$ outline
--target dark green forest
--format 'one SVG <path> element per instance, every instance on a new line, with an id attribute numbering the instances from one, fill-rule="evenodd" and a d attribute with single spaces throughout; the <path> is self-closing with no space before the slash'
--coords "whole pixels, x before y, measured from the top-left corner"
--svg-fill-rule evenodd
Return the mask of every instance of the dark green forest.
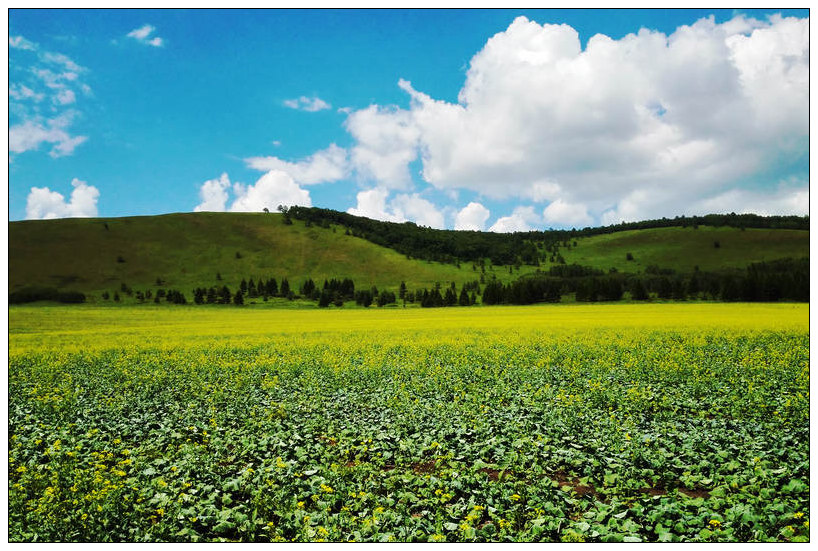
<path id="1" fill-rule="evenodd" d="M 411 222 L 399 223 L 378 221 L 328 209 L 295 206 L 280 209 L 286 220 L 296 219 L 322 227 L 341 225 L 351 235 L 363 238 L 375 244 L 393 249 L 411 258 L 450 263 L 467 262 L 480 262 L 487 258 L 495 265 L 510 265 L 517 264 L 538 265 L 542 254 L 540 249 L 554 254 L 560 243 L 566 244 L 574 238 L 606 234 L 629 230 L 670 227 L 695 227 L 700 226 L 771 229 L 786 229 L 809 230 L 809 216 L 761 216 L 753 214 L 711 214 L 702 216 L 666 218 L 582 229 L 520 232 L 505 234 L 489 232 L 441 230 L 417 225 Z"/>

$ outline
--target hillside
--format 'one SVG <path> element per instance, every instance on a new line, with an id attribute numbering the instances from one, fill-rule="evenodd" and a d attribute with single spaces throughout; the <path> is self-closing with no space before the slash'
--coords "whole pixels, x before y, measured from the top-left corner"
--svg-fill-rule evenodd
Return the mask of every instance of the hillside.
<path id="1" fill-rule="evenodd" d="M 613 267 L 622 272 L 634 273 L 643 271 L 649 266 L 668 268 L 681 272 L 692 272 L 696 266 L 703 271 L 716 271 L 728 268 L 743 268 L 751 263 L 787 258 L 809 257 L 809 232 L 804 230 L 774 229 L 741 229 L 729 227 L 715 227 L 699 226 L 698 228 L 688 227 L 657 228 L 625 231 L 576 239 L 577 247 L 560 248 L 560 252 L 568 264 L 578 264 L 608 270 Z M 633 257 L 632 261 L 627 260 L 628 251 Z"/>
<path id="2" fill-rule="evenodd" d="M 48 286 L 94 294 L 118 289 L 123 282 L 134 288 L 154 288 L 158 277 L 164 286 L 188 292 L 194 286 L 227 285 L 233 289 L 244 278 L 288 278 L 295 287 L 310 276 L 318 282 L 333 278 L 352 278 L 359 289 L 374 285 L 396 287 L 403 281 L 412 286 L 431 286 L 437 281 L 459 283 L 475 279 L 474 273 L 453 265 L 410 260 L 398 253 L 344 233 L 344 229 L 309 227 L 300 222 L 285 226 L 281 214 L 188 213 L 156 216 L 103 219 L 71 219 L 13 222 L 9 224 L 10 292 L 25 286 Z"/>
<path id="3" fill-rule="evenodd" d="M 469 261 L 442 263 L 416 259 L 349 233 L 344 225 L 323 226 L 297 219 L 288 225 L 282 214 L 190 213 L 105 219 L 71 219 L 9 222 L 9 291 L 36 286 L 84 292 L 93 303 L 104 291 L 116 292 L 123 283 L 135 289 L 153 290 L 163 287 L 190 293 L 191 288 L 226 285 L 234 290 L 243 278 L 287 278 L 295 290 L 309 277 L 321 285 L 325 279 L 352 278 L 357 290 L 374 286 L 395 290 L 403 280 L 410 290 L 455 282 L 459 290 L 463 284 L 479 279 L 483 268 Z M 514 266 L 493 266 L 485 259 L 486 281 L 494 277 L 504 282 L 562 263 L 590 266 L 608 272 L 612 267 L 621 273 L 640 273 L 650 265 L 689 273 L 695 268 L 711 271 L 746 267 L 749 263 L 785 258 L 801 258 L 809 256 L 809 232 L 805 230 L 716 227 L 701 226 L 648 228 L 565 239 L 561 232 L 558 239 L 547 240 L 549 232 L 540 233 L 542 241 L 526 239 L 523 244 L 534 251 L 541 265 L 518 263 Z M 491 235 L 493 241 L 505 239 L 520 244 L 520 234 L 507 236 Z M 440 232 L 450 240 L 465 232 Z M 417 232 L 428 235 L 428 228 L 417 228 Z M 628 252 L 634 260 L 625 260 Z"/>

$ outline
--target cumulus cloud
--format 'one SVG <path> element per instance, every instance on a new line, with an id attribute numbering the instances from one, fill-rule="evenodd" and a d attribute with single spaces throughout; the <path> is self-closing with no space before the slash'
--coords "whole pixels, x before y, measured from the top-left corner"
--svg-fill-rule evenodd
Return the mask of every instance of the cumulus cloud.
<path id="1" fill-rule="evenodd" d="M 365 181 L 373 181 L 380 187 L 405 190 L 411 188 L 412 180 L 408 165 L 419 156 L 417 149 L 420 132 L 409 112 L 392 107 L 373 106 L 353 112 L 347 118 L 345 124 L 347 131 L 356 139 L 356 145 L 352 148 L 350 157 L 352 165 L 361 179 Z"/>
<path id="2" fill-rule="evenodd" d="M 589 226 L 593 223 L 593 219 L 589 214 L 585 205 L 578 203 L 569 203 L 561 199 L 557 199 L 548 205 L 543 212 L 543 219 L 546 224 L 553 226 L 574 227 L 579 228 Z"/>
<path id="3" fill-rule="evenodd" d="M 100 193 L 96 187 L 87 185 L 84 181 L 74 178 L 71 183 L 73 190 L 69 201 L 67 203 L 63 195 L 46 187 L 40 188 L 32 187 L 27 199 L 26 219 L 49 219 L 71 217 L 97 217 L 97 203 Z"/>
<path id="4" fill-rule="evenodd" d="M 785 183 L 772 193 L 766 192 L 762 193 L 756 190 L 732 189 L 701 201 L 693 207 L 696 211 L 719 213 L 735 212 L 740 214 L 749 213 L 764 215 L 809 215 L 809 186 L 805 184 L 795 188 Z"/>
<path id="5" fill-rule="evenodd" d="M 143 26 L 133 30 L 126 35 L 128 37 L 133 39 L 142 44 L 154 47 L 162 47 L 164 44 L 164 40 L 160 37 L 151 35 L 155 34 L 156 28 L 148 23 Z"/>
<path id="6" fill-rule="evenodd" d="M 297 183 L 306 185 L 338 181 L 348 176 L 348 163 L 346 150 L 332 143 L 327 149 L 319 151 L 308 157 L 296 162 L 289 162 L 274 156 L 262 157 L 252 157 L 245 160 L 246 164 L 253 169 L 264 171 L 277 170 L 282 171 L 290 175 Z"/>
<path id="7" fill-rule="evenodd" d="M 231 184 L 229 177 L 225 172 L 220 178 L 206 181 L 200 188 L 199 194 L 201 201 L 194 209 L 195 212 L 208 211 L 219 212 L 228 210 L 232 212 L 260 212 L 266 208 L 273 212 L 279 205 L 290 206 L 296 205 L 311 206 L 309 192 L 299 187 L 287 173 L 276 170 L 271 170 L 260 177 L 255 184 L 247 185 L 238 182 Z M 233 200 L 228 209 L 227 204 L 232 191 Z"/>
<path id="8" fill-rule="evenodd" d="M 390 191 L 384 188 L 376 188 L 362 191 L 357 194 L 357 206 L 346 211 L 351 214 L 385 221 L 400 222 L 413 221 L 419 225 L 442 229 L 444 225 L 444 216 L 432 203 L 416 194 L 400 194 L 387 202 Z"/>
<path id="9" fill-rule="evenodd" d="M 475 202 L 471 202 L 456 214 L 454 230 L 462 230 L 483 231 L 486 223 L 490 215 L 490 211 L 480 203 Z"/>
<path id="10" fill-rule="evenodd" d="M 330 104 L 318 97 L 311 97 L 302 96 L 295 99 L 288 99 L 283 102 L 284 106 L 293 109 L 309 112 L 315 112 L 332 108 Z"/>
<path id="11" fill-rule="evenodd" d="M 533 207 L 529 206 L 520 206 L 515 208 L 511 215 L 499 218 L 489 229 L 490 232 L 505 233 L 520 232 L 531 231 L 537 225 L 541 223 L 541 219 L 536 213 Z"/>
<path id="12" fill-rule="evenodd" d="M 617 217 L 644 218 L 710 204 L 705 199 L 715 197 L 731 198 L 729 191 L 753 183 L 758 194 L 776 178 L 804 170 L 808 153 L 809 20 L 774 16 L 764 21 L 739 16 L 719 25 L 712 16 L 680 27 L 669 35 L 645 29 L 616 40 L 600 34 L 591 37 L 583 50 L 577 31 L 568 25 L 539 24 L 521 16 L 494 37 L 472 58 L 457 103 L 433 99 L 402 78 L 397 85 L 410 96 L 410 108 L 374 105 L 349 113 L 345 127 L 355 141 L 350 150 L 350 164 L 358 176 L 378 188 L 408 190 L 412 188 L 411 162 L 421 159 L 423 181 L 441 190 L 469 189 L 489 198 L 530 200 L 549 204 L 543 212 L 543 222 L 564 225 L 588 224 Z M 522 228 L 531 224 L 514 215 L 497 220 L 497 228 Z M 771 178 L 770 166 L 781 167 Z"/>
<path id="13" fill-rule="evenodd" d="M 228 191 L 232 187 L 227 173 L 224 173 L 217 179 L 208 180 L 201 185 L 199 192 L 201 203 L 194 208 L 194 212 L 222 212 L 226 210 L 226 206 L 229 196 Z"/>

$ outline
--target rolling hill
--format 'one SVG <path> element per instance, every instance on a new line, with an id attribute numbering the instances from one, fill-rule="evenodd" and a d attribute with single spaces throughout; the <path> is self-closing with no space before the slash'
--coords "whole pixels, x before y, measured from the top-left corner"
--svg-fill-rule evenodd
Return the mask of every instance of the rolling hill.
<path id="1" fill-rule="evenodd" d="M 345 226 L 335 224 L 324 227 L 297 219 L 291 222 L 282 214 L 190 213 L 153 216 L 98 219 L 73 219 L 9 222 L 9 292 L 36 285 L 85 293 L 93 303 L 105 291 L 117 291 L 123 283 L 135 289 L 174 288 L 188 294 L 192 288 L 226 285 L 235 290 L 242 278 L 288 278 L 294 290 L 309 277 L 320 284 L 326 279 L 352 278 L 358 290 L 374 286 L 396 290 L 402 281 L 411 289 L 455 282 L 457 287 L 480 278 L 483 267 L 470 261 L 443 263 L 417 259 L 349 233 Z M 809 234 L 807 230 L 716 227 L 700 226 L 647 228 L 573 238 L 553 244 L 554 260 L 543 243 L 533 243 L 531 249 L 537 251 L 540 266 L 516 262 L 514 266 L 500 266 L 484 261 L 485 277 L 507 282 L 563 262 L 635 274 L 653 265 L 683 272 L 744 267 L 751 263 L 786 258 L 801 258 L 809 256 Z M 505 238 L 520 240 L 520 235 Z M 634 260 L 625 260 L 628 252 Z M 442 232 L 445 237 L 456 232 Z"/>

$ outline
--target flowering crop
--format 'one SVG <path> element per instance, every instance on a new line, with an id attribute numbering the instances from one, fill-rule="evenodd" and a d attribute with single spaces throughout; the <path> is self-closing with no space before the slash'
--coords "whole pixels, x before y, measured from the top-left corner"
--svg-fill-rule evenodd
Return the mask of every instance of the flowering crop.
<path id="1" fill-rule="evenodd" d="M 807 307 L 784 305 L 639 305 L 476 309 L 465 315 L 439 311 L 236 313 L 161 312 L 151 325 L 129 310 L 50 308 L 47 322 L 38 308 L 11 309 L 10 321 L 9 400 L 9 540 L 16 541 L 807 541 L 809 532 L 809 395 Z M 122 316 L 116 324 L 104 316 Z"/>

